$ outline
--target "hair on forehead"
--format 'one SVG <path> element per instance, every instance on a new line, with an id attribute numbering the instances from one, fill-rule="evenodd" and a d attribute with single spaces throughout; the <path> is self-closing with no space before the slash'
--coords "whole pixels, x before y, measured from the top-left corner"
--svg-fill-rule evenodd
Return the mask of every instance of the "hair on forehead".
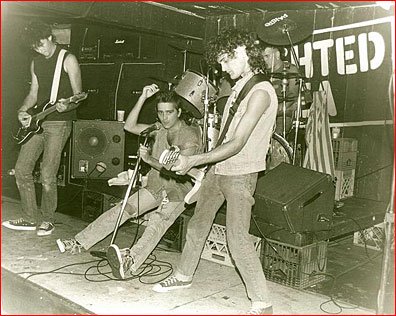
<path id="1" fill-rule="evenodd" d="M 54 42 L 55 38 L 52 33 L 52 29 L 50 25 L 42 22 L 37 21 L 33 21 L 29 23 L 23 28 L 21 36 L 22 40 L 28 47 L 32 47 L 39 46 L 42 39 L 48 39 L 51 35 Z"/>
<path id="2" fill-rule="evenodd" d="M 248 62 L 250 66 L 253 70 L 257 70 L 264 67 L 264 61 L 262 56 L 260 47 L 259 43 L 250 33 L 243 31 L 237 30 L 232 28 L 228 28 L 221 31 L 219 35 L 209 40 L 206 50 L 205 57 L 209 64 L 216 65 L 219 57 L 223 54 L 227 54 L 232 59 L 235 55 L 235 50 L 239 47 L 245 47 L 246 54 L 249 58 Z"/>

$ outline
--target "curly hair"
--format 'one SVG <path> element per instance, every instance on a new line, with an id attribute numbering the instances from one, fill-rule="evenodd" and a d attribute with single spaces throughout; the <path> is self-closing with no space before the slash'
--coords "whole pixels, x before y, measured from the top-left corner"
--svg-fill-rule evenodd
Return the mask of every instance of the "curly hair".
<path id="1" fill-rule="evenodd" d="M 248 32 L 240 31 L 231 28 L 227 28 L 222 31 L 218 36 L 212 38 L 208 41 L 206 50 L 205 57 L 208 63 L 212 65 L 216 65 L 218 57 L 222 54 L 227 54 L 231 57 L 235 56 L 235 49 L 241 46 L 245 46 L 247 55 L 249 58 L 248 62 L 252 70 L 257 71 L 264 68 L 264 61 L 261 52 L 261 48 L 257 40 L 252 37 Z"/>
<path id="2" fill-rule="evenodd" d="M 55 38 L 52 33 L 52 29 L 50 25 L 45 23 L 36 21 L 32 21 L 23 28 L 21 36 L 24 43 L 29 47 L 35 47 L 39 46 L 41 40 L 47 38 L 52 35 L 53 36 L 53 40 L 54 42 Z"/>

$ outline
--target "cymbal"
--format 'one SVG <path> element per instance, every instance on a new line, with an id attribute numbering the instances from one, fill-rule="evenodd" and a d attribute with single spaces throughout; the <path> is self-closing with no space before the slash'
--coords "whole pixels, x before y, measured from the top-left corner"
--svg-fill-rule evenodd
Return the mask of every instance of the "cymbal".
<path id="1" fill-rule="evenodd" d="M 280 72 L 274 72 L 269 74 L 271 77 L 281 79 L 285 79 L 300 78 L 299 73 Z"/>
<path id="2" fill-rule="evenodd" d="M 281 11 L 265 14 L 265 18 L 259 24 L 256 31 L 261 40 L 272 45 L 291 45 L 287 34 L 288 32 L 293 43 L 294 44 L 299 43 L 312 35 L 314 26 L 314 11 L 302 11 L 304 10 L 292 11 L 288 10 L 286 11 Z"/>

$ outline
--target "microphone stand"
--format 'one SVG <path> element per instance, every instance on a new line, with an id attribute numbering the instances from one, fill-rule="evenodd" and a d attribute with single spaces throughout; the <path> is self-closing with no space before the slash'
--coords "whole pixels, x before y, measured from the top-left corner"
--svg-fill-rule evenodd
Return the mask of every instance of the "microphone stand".
<path id="1" fill-rule="evenodd" d="M 135 186 L 136 182 L 137 175 L 139 171 L 141 162 L 141 157 L 139 156 L 137 160 L 136 165 L 131 178 L 123 200 L 122 203 L 120 210 L 119 215 L 116 222 L 113 234 L 111 240 L 110 245 L 114 244 L 114 242 L 121 220 L 124 211 L 131 191 L 134 186 Z M 144 140 L 143 145 L 146 146 L 148 139 L 148 137 L 149 133 L 147 133 Z"/>

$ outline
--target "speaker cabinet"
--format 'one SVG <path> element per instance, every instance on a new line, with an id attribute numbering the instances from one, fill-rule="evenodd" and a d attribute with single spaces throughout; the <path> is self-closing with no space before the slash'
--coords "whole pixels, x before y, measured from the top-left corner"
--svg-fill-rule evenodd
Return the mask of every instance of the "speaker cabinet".
<path id="1" fill-rule="evenodd" d="M 80 120 L 91 120 L 96 119 L 107 120 L 111 120 L 115 119 L 115 89 L 117 81 L 119 69 L 118 65 L 114 63 L 83 63 L 80 65 L 81 69 L 83 88 L 84 91 L 88 92 L 88 98 L 82 102 L 80 106 L 77 109 L 77 118 Z"/>
<path id="2" fill-rule="evenodd" d="M 255 217 L 263 222 L 277 226 L 287 230 L 293 233 L 302 232 L 313 232 L 323 230 L 329 230 L 331 226 L 334 202 L 334 193 L 335 189 L 330 175 L 318 172 L 284 163 L 282 163 L 275 168 L 259 178 L 256 189 L 255 198 L 255 205 L 252 212 Z"/>
<path id="3" fill-rule="evenodd" d="M 97 121 L 83 120 L 73 122 L 72 151 L 71 178 L 101 179 L 107 179 L 115 176 L 124 170 L 124 148 L 125 142 L 124 123 L 116 121 Z"/>

